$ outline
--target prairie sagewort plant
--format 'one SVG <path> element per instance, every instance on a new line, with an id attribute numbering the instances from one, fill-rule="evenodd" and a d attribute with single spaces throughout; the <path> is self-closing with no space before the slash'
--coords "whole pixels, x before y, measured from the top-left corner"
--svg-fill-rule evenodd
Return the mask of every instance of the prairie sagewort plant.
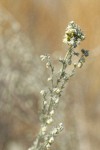
<path id="1" fill-rule="evenodd" d="M 65 35 L 64 36 L 63 41 L 67 46 L 68 44 L 68 49 L 66 50 L 65 57 L 63 58 L 59 58 L 59 62 L 61 63 L 61 69 L 57 72 L 55 72 L 55 68 L 51 60 L 51 57 L 48 55 L 40 55 L 41 61 L 45 62 L 47 70 L 48 68 L 50 72 L 50 76 L 48 79 L 50 87 L 47 89 L 40 92 L 41 93 L 43 102 L 40 117 L 40 130 L 35 141 L 31 147 L 27 150 L 46 150 L 50 149 L 51 145 L 53 144 L 56 137 L 63 129 L 63 125 L 64 124 L 60 123 L 55 127 L 53 127 L 52 123 L 54 120 L 54 115 L 57 107 L 60 101 L 60 98 L 65 87 L 65 85 L 69 80 L 75 73 L 77 68 L 81 68 L 85 62 L 86 57 L 90 54 L 89 53 L 88 50 L 82 49 L 81 49 L 80 53 L 76 51 L 75 50 L 75 49 L 80 43 L 82 41 L 86 38 L 85 37 L 79 26 L 72 21 L 68 24 L 68 25 L 65 31 Z M 49 131 L 49 127 L 51 124 L 51 128 Z M 73 59 L 75 57 L 78 59 Z"/>

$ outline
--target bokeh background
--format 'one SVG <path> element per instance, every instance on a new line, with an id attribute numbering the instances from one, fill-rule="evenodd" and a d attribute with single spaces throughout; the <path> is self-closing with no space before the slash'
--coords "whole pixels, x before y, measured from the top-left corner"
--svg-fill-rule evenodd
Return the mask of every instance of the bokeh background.
<path id="1" fill-rule="evenodd" d="M 65 46 L 62 41 L 66 26 L 70 20 L 74 20 L 79 25 L 80 25 L 86 35 L 86 39 L 77 49 L 85 48 L 90 50 L 90 56 L 82 69 L 78 70 L 76 75 L 72 78 L 67 86 L 62 98 L 62 100 L 57 111 L 59 115 L 56 114 L 56 122 L 64 122 L 64 131 L 57 138 L 52 148 L 52 149 L 67 150 L 100 150 L 100 0 L 30 0 L 0 0 L 0 150 L 26 150 L 31 145 L 39 130 L 39 113 L 41 100 L 39 91 L 47 86 L 46 79 L 47 81 L 47 74 L 44 66 L 38 57 L 42 54 L 49 53 L 55 58 L 56 58 L 65 53 Z"/>

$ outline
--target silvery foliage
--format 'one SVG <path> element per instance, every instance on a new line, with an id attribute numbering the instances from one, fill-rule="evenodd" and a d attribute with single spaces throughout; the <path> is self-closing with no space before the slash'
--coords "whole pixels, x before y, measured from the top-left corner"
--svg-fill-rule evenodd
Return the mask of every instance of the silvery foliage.
<path id="1" fill-rule="evenodd" d="M 49 87 L 45 90 L 41 90 L 41 92 L 43 103 L 40 116 L 40 121 L 41 125 L 40 130 L 35 141 L 32 146 L 27 150 L 48 150 L 54 142 L 55 138 L 63 129 L 63 125 L 64 124 L 60 123 L 55 127 L 52 127 L 52 123 L 56 120 L 54 120 L 54 116 L 55 112 L 60 100 L 63 90 L 65 87 L 65 85 L 68 81 L 75 73 L 77 68 L 81 68 L 82 67 L 84 63 L 86 58 L 89 54 L 88 50 L 83 49 L 79 52 L 81 53 L 75 51 L 75 49 L 78 45 L 82 41 L 86 38 L 85 37 L 79 26 L 72 21 L 71 21 L 66 28 L 64 37 L 63 42 L 69 46 L 69 47 L 66 51 L 65 57 L 63 58 L 59 57 L 59 61 L 61 64 L 61 68 L 56 74 L 55 69 L 55 68 L 52 62 L 50 55 L 40 55 L 41 61 L 45 62 L 47 70 L 48 68 L 50 72 L 50 75 L 47 80 L 49 83 L 50 87 Z M 74 61 L 73 57 L 77 57 L 77 62 L 74 62 Z M 50 125 L 51 125 L 52 129 L 48 130 Z M 69 73 L 68 69 L 69 67 L 71 68 Z"/>

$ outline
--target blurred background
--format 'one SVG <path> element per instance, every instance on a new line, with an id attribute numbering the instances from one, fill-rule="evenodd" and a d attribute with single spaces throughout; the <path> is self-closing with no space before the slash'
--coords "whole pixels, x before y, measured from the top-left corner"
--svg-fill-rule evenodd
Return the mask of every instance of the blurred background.
<path id="1" fill-rule="evenodd" d="M 82 69 L 77 70 L 77 74 L 70 80 L 62 97 L 62 100 L 57 111 L 59 115 L 58 117 L 56 113 L 56 122 L 64 122 L 64 130 L 57 138 L 54 145 L 52 147 L 53 150 L 59 149 L 60 150 L 96 150 L 100 149 L 100 0 L 63 0 L 15 0 L 0 0 L 0 150 L 27 150 L 31 145 L 39 130 L 39 114 L 41 99 L 40 94 L 40 90 L 46 87 L 47 74 L 45 70 L 45 66 L 41 63 L 39 56 L 42 54 L 48 53 L 56 58 L 65 53 L 65 45 L 61 42 L 68 22 L 74 20 L 82 29 L 86 35 L 86 39 L 77 49 L 85 48 L 90 50 L 90 56 Z"/>

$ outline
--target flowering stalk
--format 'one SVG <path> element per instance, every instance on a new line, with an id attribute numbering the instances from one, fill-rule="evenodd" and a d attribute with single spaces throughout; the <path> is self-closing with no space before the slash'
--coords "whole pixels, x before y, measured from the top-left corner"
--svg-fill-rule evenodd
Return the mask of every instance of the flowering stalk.
<path id="1" fill-rule="evenodd" d="M 62 131 L 63 127 L 62 123 L 58 123 L 60 124 L 56 127 L 53 127 L 52 131 L 49 131 L 49 126 L 54 120 L 54 115 L 60 99 L 61 95 L 66 83 L 75 73 L 76 69 L 82 67 L 85 61 L 85 59 L 89 54 L 87 50 L 83 49 L 81 50 L 81 54 L 77 52 L 74 50 L 78 45 L 82 41 L 86 38 L 85 37 L 79 26 L 72 21 L 71 21 L 67 27 L 65 33 L 65 35 L 63 41 L 64 43 L 69 45 L 69 49 L 67 50 L 64 58 L 59 58 L 59 61 L 62 65 L 60 71 L 57 72 L 59 73 L 55 73 L 55 69 L 53 64 L 49 55 L 42 55 L 40 56 L 41 60 L 45 62 L 46 64 L 46 68 L 49 69 L 50 69 L 50 76 L 48 79 L 48 81 L 52 84 L 50 84 L 51 86 L 47 89 L 40 92 L 42 96 L 43 102 L 40 118 L 41 125 L 39 133 L 32 147 L 27 150 L 46 150 L 50 148 L 55 139 L 56 135 L 60 133 Z M 74 62 L 73 57 L 76 56 L 77 58 L 77 62 Z M 72 70 L 71 68 L 69 73 L 69 70 L 70 66 L 72 66 Z"/>

